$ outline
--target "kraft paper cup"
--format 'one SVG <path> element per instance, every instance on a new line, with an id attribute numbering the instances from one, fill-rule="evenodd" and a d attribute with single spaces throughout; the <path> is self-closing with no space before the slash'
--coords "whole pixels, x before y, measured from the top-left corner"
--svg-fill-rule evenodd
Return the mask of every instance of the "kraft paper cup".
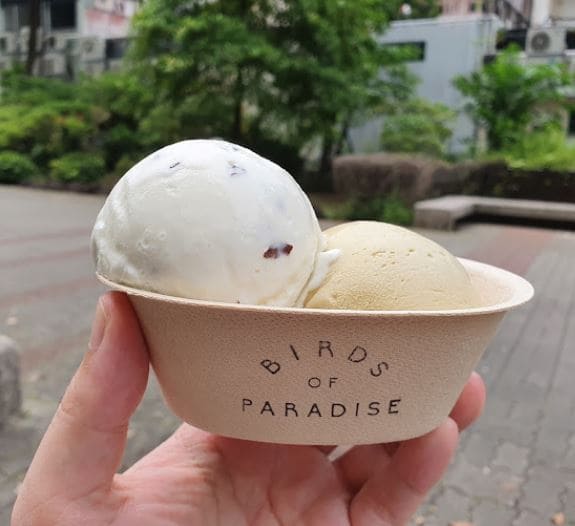
<path id="1" fill-rule="evenodd" d="M 533 287 L 523 278 L 501 269 L 474 261 L 461 259 L 482 299 L 480 308 L 434 311 L 353 311 L 281 308 L 217 303 L 171 297 L 126 287 L 99 277 L 108 287 L 127 292 L 137 313 L 151 353 L 151 361 L 168 406 L 181 419 L 204 430 L 226 436 L 265 442 L 296 444 L 360 444 L 398 441 L 422 435 L 436 428 L 450 412 L 467 380 L 507 311 L 528 301 L 533 295 Z"/>

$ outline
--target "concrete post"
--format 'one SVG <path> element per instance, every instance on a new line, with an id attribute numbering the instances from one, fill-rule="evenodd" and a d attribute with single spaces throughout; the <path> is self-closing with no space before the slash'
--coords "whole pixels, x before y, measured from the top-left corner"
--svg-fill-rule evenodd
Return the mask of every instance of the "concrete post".
<path id="1" fill-rule="evenodd" d="M 0 334 L 0 428 L 2 428 L 9 416 L 15 413 L 20 409 L 21 401 L 20 370 L 20 362 L 19 351 L 14 341 L 7 337 Z"/>

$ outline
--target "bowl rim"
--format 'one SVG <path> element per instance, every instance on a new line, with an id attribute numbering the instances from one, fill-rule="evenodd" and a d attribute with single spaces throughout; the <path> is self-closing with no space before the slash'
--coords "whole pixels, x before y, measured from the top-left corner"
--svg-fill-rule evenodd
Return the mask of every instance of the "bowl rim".
<path id="1" fill-rule="evenodd" d="M 97 279 L 103 284 L 111 289 L 127 293 L 129 295 L 169 303 L 225 310 L 260 313 L 285 314 L 303 316 L 349 316 L 370 318 L 375 317 L 435 317 L 480 315 L 504 312 L 520 306 L 531 300 L 534 294 L 534 288 L 526 279 L 514 273 L 486 263 L 464 258 L 457 258 L 468 272 L 482 275 L 488 279 L 505 283 L 506 287 L 512 291 L 511 296 L 505 301 L 484 306 L 454 309 L 426 310 L 363 310 L 341 309 L 327 309 L 296 307 L 286 307 L 242 304 L 193 299 L 162 294 L 139 289 L 109 280 L 96 272 Z"/>

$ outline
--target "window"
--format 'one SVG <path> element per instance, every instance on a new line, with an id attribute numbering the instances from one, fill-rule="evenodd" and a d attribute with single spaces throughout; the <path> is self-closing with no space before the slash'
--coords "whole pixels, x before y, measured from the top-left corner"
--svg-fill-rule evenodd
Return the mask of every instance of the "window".
<path id="1" fill-rule="evenodd" d="M 566 42 L 566 48 L 570 50 L 575 50 L 575 31 L 573 30 L 568 30 L 566 33 L 565 44 Z"/>
<path id="2" fill-rule="evenodd" d="M 75 29 L 77 23 L 76 2 L 73 0 L 61 0 L 50 3 L 50 10 L 51 28 L 56 30 L 61 29 Z"/>
<path id="3" fill-rule="evenodd" d="M 488 65 L 492 63 L 496 60 L 497 56 L 497 55 L 492 54 L 488 54 L 483 57 L 483 63 L 484 65 Z"/>
<path id="4" fill-rule="evenodd" d="M 571 136 L 575 136 L 575 110 L 571 110 L 569 114 L 568 131 L 568 135 Z"/>
<path id="5" fill-rule="evenodd" d="M 421 62 L 425 61 L 426 55 L 426 42 L 419 41 L 417 42 L 387 43 L 383 46 L 391 49 L 395 49 L 400 51 L 406 55 L 405 62 Z"/>
<path id="6" fill-rule="evenodd" d="M 513 45 L 518 46 L 522 50 L 526 49 L 527 34 L 527 30 L 523 29 L 519 29 L 515 30 L 504 30 L 498 31 L 497 36 L 496 49 L 499 51 L 503 50 Z"/>
<path id="7" fill-rule="evenodd" d="M 128 39 L 122 38 L 117 39 L 110 39 L 106 40 L 106 47 L 105 54 L 107 59 L 118 59 L 123 57 L 127 49 L 129 43 Z"/>
<path id="8" fill-rule="evenodd" d="M 8 32 L 14 32 L 19 31 L 21 27 L 29 25 L 30 14 L 29 3 L 25 3 L 23 4 L 15 4 L 5 5 L 3 8 L 5 22 L 4 23 L 4 29 Z"/>

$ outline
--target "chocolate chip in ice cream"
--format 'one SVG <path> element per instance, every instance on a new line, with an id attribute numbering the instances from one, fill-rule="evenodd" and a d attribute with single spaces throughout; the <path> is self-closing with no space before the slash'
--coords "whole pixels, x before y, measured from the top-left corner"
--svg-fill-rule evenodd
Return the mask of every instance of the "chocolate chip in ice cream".
<path id="1" fill-rule="evenodd" d="M 279 250 L 275 247 L 270 247 L 264 252 L 263 257 L 267 259 L 277 259 L 279 255 Z"/>
<path id="2" fill-rule="evenodd" d="M 263 257 L 267 259 L 276 259 L 282 254 L 289 255 L 293 249 L 293 245 L 285 243 L 275 246 L 271 246 L 264 252 Z"/>
<path id="3" fill-rule="evenodd" d="M 245 168 L 242 167 L 231 161 L 229 162 L 230 166 L 230 176 L 235 177 L 233 176 L 238 176 L 245 175 L 246 171 Z"/>

